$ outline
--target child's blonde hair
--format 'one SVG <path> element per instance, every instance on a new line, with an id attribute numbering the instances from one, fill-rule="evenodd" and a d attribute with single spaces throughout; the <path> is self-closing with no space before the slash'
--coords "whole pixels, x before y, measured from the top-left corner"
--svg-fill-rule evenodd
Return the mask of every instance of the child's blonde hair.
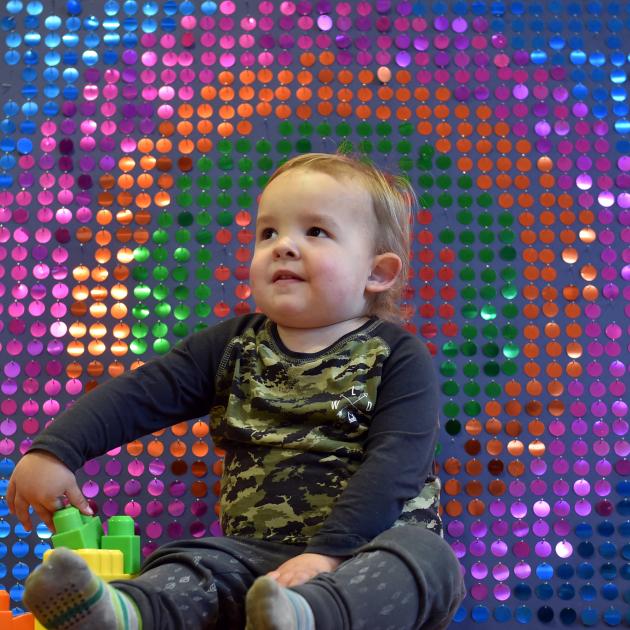
<path id="1" fill-rule="evenodd" d="M 418 201 L 412 186 L 406 178 L 382 170 L 366 159 L 347 154 L 307 153 L 291 158 L 280 166 L 270 177 L 268 184 L 281 174 L 289 170 L 300 168 L 324 173 L 339 180 L 343 177 L 357 177 L 370 196 L 377 226 L 375 237 L 375 254 L 390 252 L 397 254 L 402 262 L 402 269 L 394 285 L 387 291 L 373 295 L 368 305 L 368 315 L 373 315 L 390 320 L 400 321 L 400 301 L 403 289 L 407 281 L 410 263 L 410 226 Z"/>

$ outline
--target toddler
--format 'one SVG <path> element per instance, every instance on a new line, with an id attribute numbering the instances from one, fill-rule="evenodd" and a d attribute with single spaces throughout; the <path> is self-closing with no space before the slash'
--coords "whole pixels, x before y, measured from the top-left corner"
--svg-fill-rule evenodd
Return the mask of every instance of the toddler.
<path id="1" fill-rule="evenodd" d="M 459 564 L 441 534 L 438 479 L 432 471 L 438 429 L 438 389 L 432 360 L 426 346 L 395 322 L 399 297 L 409 268 L 409 226 L 416 199 L 412 188 L 403 178 L 385 174 L 369 163 L 346 155 L 306 154 L 287 161 L 274 173 L 260 196 L 250 280 L 258 312 L 225 321 L 190 336 L 167 354 L 103 384 L 80 399 L 39 436 L 15 468 L 8 489 L 8 506 L 28 530 L 32 527 L 29 505 L 51 529 L 53 512 L 68 502 L 86 514 L 92 513 L 72 474 L 87 460 L 164 427 L 208 414 L 212 439 L 225 453 L 221 490 L 221 522 L 225 536 L 170 542 L 151 554 L 135 579 L 104 584 L 73 551 L 58 549 L 27 579 L 23 602 L 48 629 L 128 629 L 171 630 L 213 628 L 228 630 L 393 630 L 446 628 L 464 595 Z"/>

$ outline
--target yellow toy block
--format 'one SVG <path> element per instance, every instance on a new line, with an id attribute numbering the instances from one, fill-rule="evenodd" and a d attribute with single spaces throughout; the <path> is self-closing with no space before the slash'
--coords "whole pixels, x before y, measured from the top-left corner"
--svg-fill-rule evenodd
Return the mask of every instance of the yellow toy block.
<path id="1" fill-rule="evenodd" d="M 123 572 L 124 562 L 123 552 L 119 550 L 88 549 L 80 549 L 72 551 L 83 558 L 93 572 L 106 582 L 122 579 L 128 579 L 134 576 Z M 34 630 L 47 630 L 35 619 L 34 626 Z M 43 561 L 46 562 L 47 558 L 54 550 L 50 549 L 44 553 Z M 0 630 L 4 629 L 0 621 Z M 21 625 L 18 630 L 24 630 Z M 16 629 L 17 626 L 9 626 Z M 29 629 L 33 628 L 32 624 Z"/>
<path id="2" fill-rule="evenodd" d="M 0 590 L 0 630 L 33 630 L 35 621 L 32 613 L 24 613 L 14 616 L 10 608 L 10 597 L 8 592 L 4 590 Z"/>

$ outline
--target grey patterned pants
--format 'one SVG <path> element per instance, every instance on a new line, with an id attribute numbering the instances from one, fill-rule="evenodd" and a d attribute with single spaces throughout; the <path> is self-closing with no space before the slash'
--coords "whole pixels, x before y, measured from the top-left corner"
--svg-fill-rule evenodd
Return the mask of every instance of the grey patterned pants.
<path id="1" fill-rule="evenodd" d="M 439 630 L 447 627 L 464 594 L 459 564 L 447 543 L 435 533 L 418 526 L 402 526 L 386 531 L 341 564 L 334 572 L 321 574 L 309 582 L 293 589 L 305 597 L 313 609 L 317 630 Z M 140 610 L 144 628 L 148 630 L 216 629 L 221 630 L 241 630 L 245 624 L 244 602 L 246 593 L 255 579 L 303 551 L 302 547 L 248 539 L 224 537 L 175 542 L 164 545 L 147 559 L 139 576 L 132 580 L 111 583 L 133 598 Z"/>

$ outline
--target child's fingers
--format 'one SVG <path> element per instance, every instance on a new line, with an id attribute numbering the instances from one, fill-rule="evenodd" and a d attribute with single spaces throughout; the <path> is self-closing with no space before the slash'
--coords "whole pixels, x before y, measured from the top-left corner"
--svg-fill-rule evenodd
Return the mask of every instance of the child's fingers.
<path id="1" fill-rule="evenodd" d="M 13 502 L 14 508 L 14 513 L 19 521 L 24 527 L 28 531 L 32 531 L 32 524 L 29 512 L 29 503 L 21 498 L 22 497 L 16 494 Z"/>
<path id="2" fill-rule="evenodd" d="M 56 531 L 55 530 L 52 516 L 54 512 L 39 504 L 36 504 L 32 506 L 39 517 L 52 532 Z"/>
<path id="3" fill-rule="evenodd" d="M 12 514 L 15 514 L 15 503 L 16 487 L 13 478 L 11 478 L 8 485 L 7 494 L 6 498 L 9 510 Z"/>
<path id="4" fill-rule="evenodd" d="M 67 488 L 65 493 L 71 505 L 75 506 L 81 513 L 88 515 L 93 515 L 93 512 L 87 500 L 79 488 L 76 484 L 75 484 Z"/>

